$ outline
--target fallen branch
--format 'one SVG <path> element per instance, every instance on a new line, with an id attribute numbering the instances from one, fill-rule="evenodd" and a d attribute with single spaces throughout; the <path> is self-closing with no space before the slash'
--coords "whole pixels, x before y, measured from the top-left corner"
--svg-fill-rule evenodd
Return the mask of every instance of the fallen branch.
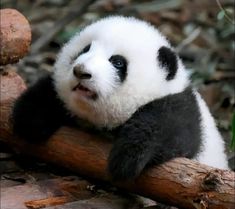
<path id="1" fill-rule="evenodd" d="M 28 22 L 26 18 L 20 13 L 16 10 L 12 9 L 4 9 L 0 10 L 0 21 L 1 31 L 0 36 L 1 34 L 0 40 L 1 38 L 0 45 L 0 65 L 4 65 L 17 62 L 28 52 L 31 41 L 31 30 Z"/>
<path id="2" fill-rule="evenodd" d="M 197 208 L 220 209 L 232 209 L 235 205 L 235 173 L 231 171 L 220 170 L 183 158 L 178 158 L 164 164 L 164 165 L 150 169 L 144 173 L 133 182 L 126 182 L 117 186 L 124 188 L 129 191 L 151 198 L 158 201 L 184 208 L 190 209 Z M 26 88 L 21 78 L 16 73 L 10 73 L 7 75 L 1 75 L 0 79 L 1 81 L 0 91 L 1 96 L 0 101 L 0 139 L 14 149 L 24 154 L 35 156 L 48 162 L 54 163 L 63 166 L 86 176 L 102 180 L 109 181 L 109 176 L 106 170 L 107 162 L 107 158 L 112 144 L 107 140 L 100 137 L 85 133 L 79 130 L 66 127 L 62 128 L 44 144 L 30 144 L 21 139 L 16 138 L 12 133 L 9 117 L 11 112 L 11 108 L 14 101 L 22 92 Z"/>
<path id="3" fill-rule="evenodd" d="M 95 0 L 86 0 L 82 1 L 79 1 L 79 4 L 75 7 L 71 8 L 71 11 L 64 17 L 55 22 L 53 27 L 52 27 L 50 31 L 45 31 L 45 33 L 37 40 L 32 44 L 31 50 L 31 54 L 34 54 L 39 52 L 41 48 L 42 48 L 47 44 L 48 44 L 53 37 L 59 32 L 68 24 L 74 20 L 75 18 L 79 18 Z"/>

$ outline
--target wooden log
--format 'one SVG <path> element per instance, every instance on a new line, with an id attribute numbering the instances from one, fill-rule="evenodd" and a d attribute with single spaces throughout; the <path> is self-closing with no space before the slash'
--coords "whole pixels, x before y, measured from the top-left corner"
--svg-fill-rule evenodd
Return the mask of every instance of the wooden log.
<path id="1" fill-rule="evenodd" d="M 235 209 L 235 173 L 231 171 L 216 169 L 185 158 L 177 158 L 166 163 L 160 166 L 149 169 L 136 179 L 137 180 L 116 184 L 116 185 L 127 190 L 153 199 L 167 204 L 189 209 L 197 208 L 218 209 Z M 107 158 L 112 145 L 107 139 L 89 134 L 76 129 L 64 127 L 57 131 L 46 143 L 40 144 L 32 144 L 28 143 L 23 140 L 13 136 L 10 123 L 9 117 L 14 99 L 20 95 L 25 86 L 20 77 L 12 72 L 7 75 L 1 75 L 1 95 L 0 104 L 1 110 L 0 125 L 0 139 L 13 148 L 25 154 L 35 156 L 48 162 L 54 163 L 63 166 L 86 176 L 106 181 L 111 181 L 106 170 L 107 164 Z"/>
<path id="2" fill-rule="evenodd" d="M 0 27 L 1 31 L 0 33 L 1 37 L 0 46 L 0 65 L 4 65 L 13 63 L 17 62 L 28 52 L 31 41 L 31 31 L 30 26 L 26 18 L 20 13 L 16 10 L 12 9 L 1 9 L 0 12 Z"/>

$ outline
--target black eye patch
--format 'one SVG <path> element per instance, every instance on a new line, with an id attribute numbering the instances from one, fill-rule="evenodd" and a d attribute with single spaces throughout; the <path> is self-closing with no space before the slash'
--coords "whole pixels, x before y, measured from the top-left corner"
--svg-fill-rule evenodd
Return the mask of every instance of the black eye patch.
<path id="1" fill-rule="evenodd" d="M 112 65 L 117 69 L 117 73 L 119 77 L 121 82 L 123 82 L 125 80 L 127 73 L 127 61 L 123 56 L 119 55 L 115 55 L 111 56 L 109 60 Z"/>
<path id="2" fill-rule="evenodd" d="M 175 76 L 178 68 L 178 64 L 177 57 L 176 53 L 171 50 L 170 48 L 163 46 L 158 50 L 158 54 L 157 58 L 159 62 L 160 65 L 166 70 L 168 74 L 167 75 L 166 80 L 172 80 Z"/>
<path id="3" fill-rule="evenodd" d="M 90 50 L 91 44 L 90 44 L 85 47 L 83 49 L 79 54 L 80 55 L 86 53 Z"/>
<path id="4" fill-rule="evenodd" d="M 91 44 L 88 45 L 81 50 L 83 51 L 81 51 L 75 56 L 71 58 L 71 63 L 78 57 L 83 54 L 88 52 L 90 50 Z"/>

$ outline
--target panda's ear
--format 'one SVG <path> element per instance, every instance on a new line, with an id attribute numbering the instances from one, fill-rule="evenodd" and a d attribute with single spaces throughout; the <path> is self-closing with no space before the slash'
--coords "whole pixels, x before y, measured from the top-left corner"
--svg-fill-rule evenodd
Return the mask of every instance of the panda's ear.
<path id="1" fill-rule="evenodd" d="M 171 80 L 175 77 L 178 67 L 178 62 L 176 53 L 169 48 L 164 46 L 162 46 L 158 51 L 158 53 L 157 58 L 160 65 L 163 69 L 167 71 L 166 81 L 167 80 Z"/>

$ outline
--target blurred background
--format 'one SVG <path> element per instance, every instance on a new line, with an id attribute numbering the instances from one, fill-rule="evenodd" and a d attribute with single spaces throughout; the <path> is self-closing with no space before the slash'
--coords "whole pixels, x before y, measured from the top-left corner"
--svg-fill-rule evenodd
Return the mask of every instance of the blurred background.
<path id="1" fill-rule="evenodd" d="M 228 148 L 231 140 L 231 129 L 232 113 L 235 107 L 235 98 L 234 91 L 235 85 L 234 52 L 235 46 L 234 37 L 235 33 L 234 26 L 234 0 L 82 0 L 1 0 L 1 8 L 15 8 L 25 15 L 29 21 L 32 29 L 33 39 L 30 54 L 23 59 L 15 66 L 20 73 L 29 85 L 33 83 L 41 76 L 53 70 L 53 66 L 58 52 L 63 44 L 69 40 L 74 34 L 78 32 L 86 25 L 104 16 L 115 14 L 134 16 L 148 21 L 154 25 L 167 37 L 181 57 L 191 75 L 192 81 L 194 86 L 198 87 L 216 119 L 219 127 L 224 137 Z M 228 149 L 229 157 L 233 154 Z"/>

